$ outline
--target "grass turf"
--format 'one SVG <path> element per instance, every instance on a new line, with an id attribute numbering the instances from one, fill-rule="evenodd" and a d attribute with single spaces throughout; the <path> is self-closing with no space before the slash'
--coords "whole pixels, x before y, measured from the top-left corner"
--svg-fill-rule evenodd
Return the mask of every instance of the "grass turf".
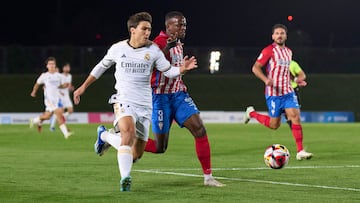
<path id="1" fill-rule="evenodd" d="M 303 124 L 305 149 L 315 154 L 312 160 L 297 161 L 295 143 L 288 127 L 285 123 L 275 132 L 257 124 L 242 125 L 238 124 L 206 124 L 212 151 L 213 175 L 228 186 L 221 188 L 204 187 L 201 168 L 195 154 L 193 138 L 187 130 L 174 126 L 171 132 L 168 151 L 164 154 L 145 153 L 142 159 L 134 165 L 132 173 L 133 181 L 131 192 L 119 192 L 119 174 L 115 150 L 111 149 L 101 158 L 94 153 L 93 146 L 96 136 L 96 125 L 68 125 L 75 134 L 66 141 L 58 129 L 54 132 L 50 132 L 45 124 L 42 134 L 24 125 L 0 125 L 0 202 L 285 202 L 360 202 L 360 135 L 360 124 Z M 289 148 L 291 156 L 288 166 L 279 170 L 267 169 L 264 164 L 263 154 L 266 147 L 275 143 L 281 143 Z"/>

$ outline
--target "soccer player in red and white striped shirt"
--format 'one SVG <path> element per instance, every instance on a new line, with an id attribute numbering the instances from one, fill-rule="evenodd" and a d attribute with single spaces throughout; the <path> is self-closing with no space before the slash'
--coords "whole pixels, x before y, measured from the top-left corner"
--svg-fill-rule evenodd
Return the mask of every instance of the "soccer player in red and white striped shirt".
<path id="1" fill-rule="evenodd" d="M 199 111 L 194 102 L 187 92 L 187 88 L 183 82 L 181 75 L 174 78 L 165 77 L 164 74 L 156 70 L 153 71 L 151 81 L 153 104 L 152 123 L 152 127 L 155 139 L 148 139 L 145 149 L 145 151 L 155 153 L 164 153 L 167 148 L 171 123 L 175 120 L 180 127 L 184 127 L 188 129 L 194 137 L 196 153 L 202 167 L 204 175 L 204 185 L 210 186 L 221 187 L 225 185 L 214 179 L 212 175 L 210 146 L 206 130 L 199 115 Z M 186 26 L 186 19 L 182 13 L 177 11 L 173 11 L 166 14 L 165 19 L 166 32 L 162 30 L 159 35 L 153 40 L 162 50 L 167 58 L 173 66 L 180 66 L 183 62 L 183 45 L 180 39 L 185 38 Z"/>
<path id="2" fill-rule="evenodd" d="M 252 68 L 254 74 L 265 83 L 265 96 L 269 115 L 262 115 L 255 111 L 254 107 L 251 106 L 247 107 L 245 117 L 245 123 L 249 122 L 251 118 L 255 118 L 258 122 L 267 127 L 275 130 L 280 127 L 282 110 L 285 110 L 287 117 L 291 120 L 292 124 L 291 128 L 297 147 L 297 160 L 309 159 L 312 157 L 312 153 L 306 152 L 303 147 L 303 134 L 300 119 L 300 114 L 299 105 L 295 94 L 290 82 L 290 75 L 289 66 L 292 59 L 292 51 L 284 45 L 287 39 L 287 27 L 282 24 L 273 25 L 272 34 L 273 43 L 263 49 Z M 262 70 L 264 66 L 266 69 L 266 76 Z"/>

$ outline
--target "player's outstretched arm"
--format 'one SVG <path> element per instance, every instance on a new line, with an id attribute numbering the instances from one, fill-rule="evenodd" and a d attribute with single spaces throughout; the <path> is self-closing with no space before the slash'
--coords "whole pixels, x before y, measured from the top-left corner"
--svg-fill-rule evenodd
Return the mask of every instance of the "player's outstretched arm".
<path id="1" fill-rule="evenodd" d="M 96 78 L 94 76 L 90 75 L 88 77 L 79 88 L 75 90 L 73 94 L 73 98 L 74 102 L 76 105 L 80 103 L 80 96 L 86 91 L 87 87 L 91 85 L 95 80 L 96 82 Z"/>

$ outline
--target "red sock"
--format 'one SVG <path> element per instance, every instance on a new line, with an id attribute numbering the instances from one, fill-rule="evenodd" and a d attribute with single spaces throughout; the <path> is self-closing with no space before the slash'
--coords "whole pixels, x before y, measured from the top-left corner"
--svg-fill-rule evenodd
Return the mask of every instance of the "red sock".
<path id="1" fill-rule="evenodd" d="M 269 127 L 270 117 L 267 115 L 260 114 L 255 111 L 254 111 L 250 113 L 250 117 L 255 118 L 258 122 L 267 127 Z"/>
<path id="2" fill-rule="evenodd" d="M 292 128 L 291 126 L 293 136 L 295 140 L 297 147 L 297 152 L 301 151 L 302 149 L 303 151 L 303 138 L 302 127 L 301 125 L 293 124 L 292 123 Z"/>
<path id="3" fill-rule="evenodd" d="M 204 136 L 195 138 L 195 144 L 197 156 L 201 164 L 203 171 L 204 174 L 210 174 L 212 173 L 211 168 L 211 160 L 210 145 L 208 141 L 208 136 L 206 135 Z"/>
<path id="4" fill-rule="evenodd" d="M 155 140 L 149 139 L 148 140 L 145 147 L 145 151 L 148 152 L 156 153 L 157 151 L 156 144 Z"/>

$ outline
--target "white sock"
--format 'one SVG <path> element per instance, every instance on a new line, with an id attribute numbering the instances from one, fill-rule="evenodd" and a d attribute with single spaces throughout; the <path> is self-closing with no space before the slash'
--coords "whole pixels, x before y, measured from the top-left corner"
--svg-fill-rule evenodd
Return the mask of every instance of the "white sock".
<path id="1" fill-rule="evenodd" d="M 39 124 L 40 122 L 40 117 L 39 116 L 32 119 L 33 124 Z"/>
<path id="2" fill-rule="evenodd" d="M 206 181 L 212 178 L 213 178 L 212 174 L 204 174 L 204 180 Z"/>
<path id="3" fill-rule="evenodd" d="M 111 132 L 105 131 L 101 134 L 101 139 L 104 141 L 108 143 L 113 147 L 118 150 L 120 146 L 121 142 L 120 132 L 119 135 L 110 133 Z"/>
<path id="4" fill-rule="evenodd" d="M 50 128 L 55 128 L 55 126 L 57 119 L 56 115 L 55 114 L 51 117 L 50 122 Z"/>
<path id="5" fill-rule="evenodd" d="M 118 148 L 118 155 L 117 153 L 119 169 L 121 178 L 124 178 L 130 176 L 131 169 L 133 164 L 133 157 L 131 147 L 126 145 L 123 145 Z"/>
<path id="6" fill-rule="evenodd" d="M 69 133 L 67 128 L 65 124 L 62 124 L 59 126 L 61 130 L 65 137 L 67 137 L 67 136 Z"/>

